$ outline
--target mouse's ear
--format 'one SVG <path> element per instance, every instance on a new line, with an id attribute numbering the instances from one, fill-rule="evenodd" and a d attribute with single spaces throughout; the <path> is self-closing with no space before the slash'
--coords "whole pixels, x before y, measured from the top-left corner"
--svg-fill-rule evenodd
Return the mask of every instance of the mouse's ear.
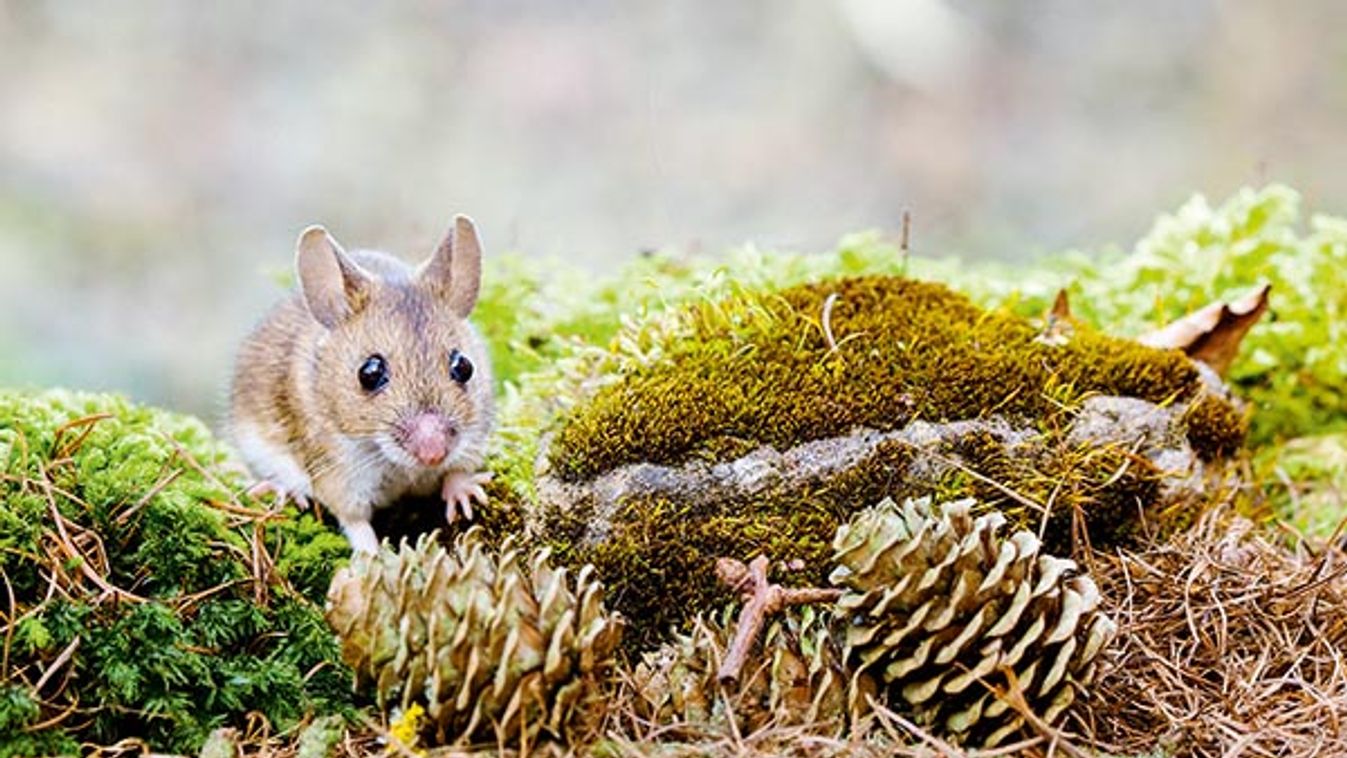
<path id="1" fill-rule="evenodd" d="M 445 298 L 453 310 L 462 317 L 467 317 L 474 308 L 479 293 L 481 276 L 481 246 L 473 220 L 463 215 L 457 215 L 451 229 L 429 260 L 423 264 L 418 274 L 418 281 L 437 296 Z"/>
<path id="2" fill-rule="evenodd" d="M 323 226 L 311 226 L 303 231 L 297 243 L 296 268 L 304 299 L 311 314 L 327 328 L 332 328 L 362 308 L 367 296 L 369 277 L 345 252 Z"/>

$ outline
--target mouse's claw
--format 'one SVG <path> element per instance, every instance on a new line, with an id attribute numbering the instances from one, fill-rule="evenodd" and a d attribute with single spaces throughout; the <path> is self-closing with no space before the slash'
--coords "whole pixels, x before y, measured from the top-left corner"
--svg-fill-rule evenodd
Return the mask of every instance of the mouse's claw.
<path id="1" fill-rule="evenodd" d="M 473 500 L 484 505 L 488 499 L 484 486 L 492 477 L 491 472 L 480 472 L 472 473 L 460 471 L 451 471 L 444 478 L 441 494 L 446 504 L 446 519 L 448 523 L 455 523 L 461 514 L 466 521 L 472 521 L 474 517 L 473 508 Z"/>

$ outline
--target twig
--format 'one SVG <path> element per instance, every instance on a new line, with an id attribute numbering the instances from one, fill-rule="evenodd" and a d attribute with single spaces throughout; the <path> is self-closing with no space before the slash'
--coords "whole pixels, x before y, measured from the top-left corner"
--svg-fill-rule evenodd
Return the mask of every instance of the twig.
<path id="1" fill-rule="evenodd" d="M 10 676 L 9 669 L 9 661 L 13 635 L 17 624 L 17 604 L 12 584 L 5 569 L 0 565 L 0 576 L 3 580 L 5 585 L 8 603 L 8 612 L 6 616 L 6 625 L 3 646 L 3 656 L 0 662 L 0 680 L 8 681 Z"/>
<path id="2" fill-rule="evenodd" d="M 881 721 L 891 720 L 906 731 L 922 740 L 943 755 L 952 758 L 965 758 L 966 753 L 947 742 L 924 730 L 912 722 L 887 707 L 872 696 L 867 695 L 866 699 L 875 713 L 880 717 Z"/>
<path id="3" fill-rule="evenodd" d="M 833 292 L 828 295 L 824 302 L 822 316 L 822 326 L 825 338 L 829 348 L 829 352 L 835 352 L 838 346 L 831 328 L 831 316 L 834 305 L 838 297 L 837 293 Z"/>
<path id="4" fill-rule="evenodd" d="M 72 542 L 64 524 L 65 519 L 60 512 L 55 498 L 48 487 L 46 495 L 59 538 L 58 543 L 67 557 L 75 561 L 80 572 L 88 579 L 106 592 L 122 599 L 136 603 L 146 602 L 144 598 L 113 585 L 91 568 L 87 558 Z"/>
<path id="5" fill-rule="evenodd" d="M 740 614 L 735 635 L 718 671 L 718 681 L 727 686 L 737 683 L 751 648 L 755 644 L 768 616 L 779 612 L 787 607 L 806 604 L 835 602 L 842 594 L 841 589 L 805 588 L 784 588 L 767 580 L 768 558 L 760 554 L 747 566 L 735 559 L 722 558 L 717 561 L 717 574 L 724 583 L 740 593 L 746 602 Z"/>
<path id="6" fill-rule="evenodd" d="M 114 414 L 103 412 L 71 420 L 63 424 L 56 429 L 53 439 L 52 448 L 54 452 L 53 458 L 62 459 L 72 454 L 81 446 L 98 422 L 111 418 Z M 82 429 L 81 434 L 67 445 L 63 445 L 62 438 L 67 431 L 78 428 Z"/>
<path id="7" fill-rule="evenodd" d="M 32 689 L 32 692 L 36 693 L 40 691 L 50 679 L 71 657 L 78 648 L 81 642 L 81 638 L 77 635 L 71 641 L 62 651 L 42 675 Z"/>
<path id="8" fill-rule="evenodd" d="M 80 706 L 77 697 L 62 711 L 43 721 L 25 725 L 21 730 L 25 733 L 36 733 L 41 732 L 55 726 L 63 721 L 76 712 Z"/>

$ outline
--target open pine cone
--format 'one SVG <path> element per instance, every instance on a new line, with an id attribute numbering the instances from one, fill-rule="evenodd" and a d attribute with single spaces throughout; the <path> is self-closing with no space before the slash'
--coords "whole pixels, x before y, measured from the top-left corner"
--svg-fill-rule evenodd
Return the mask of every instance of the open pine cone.
<path id="1" fill-rule="evenodd" d="M 655 651 L 646 653 L 634 674 L 637 710 L 645 718 L 662 725 L 682 724 L 727 727 L 731 720 L 741 731 L 752 732 L 772 721 L 777 725 L 808 725 L 837 735 L 845 728 L 847 708 L 847 675 L 841 661 L 842 647 L 829 631 L 828 617 L 807 606 L 785 612 L 768 626 L 738 684 L 725 686 L 716 677 L 734 634 L 734 608 L 726 608 L 719 618 L 696 616 L 688 633 L 679 633 Z"/>
<path id="2" fill-rule="evenodd" d="M 621 637 L 622 617 L 604 611 L 601 587 L 587 566 L 571 580 L 565 569 L 550 568 L 546 549 L 536 552 L 527 564 L 508 538 L 497 552 L 487 546 L 476 528 L 458 537 L 451 550 L 443 547 L 432 535 L 421 538 L 413 548 L 404 542 L 396 552 L 386 546 L 374 554 L 359 554 L 333 578 L 328 597 L 327 618 L 341 638 L 343 659 L 356 671 L 358 686 L 373 686 L 380 707 L 423 705 L 439 745 L 485 739 L 502 744 L 526 744 L 541 731 L 561 740 L 573 740 L 594 713 Z"/>
<path id="3" fill-rule="evenodd" d="M 924 499 L 906 502 L 900 510 L 890 499 L 862 513 L 838 530 L 833 546 L 838 565 L 830 579 L 847 590 L 836 607 L 849 620 L 845 643 L 848 662 L 862 672 L 870 671 L 884 684 L 891 707 L 912 714 L 918 722 L 965 745 L 995 746 L 1020 729 L 1025 719 L 1002 694 L 1020 689 L 1030 709 L 1047 723 L 1054 724 L 1093 678 L 1097 654 L 1116 632 L 1113 622 L 1099 609 L 1100 595 L 1092 579 L 1078 572 L 1075 562 L 1040 554 L 1040 542 L 1033 533 L 1021 530 L 1006 537 L 998 534 L 1006 519 L 995 510 L 973 519 L 969 499 L 934 508 Z"/>

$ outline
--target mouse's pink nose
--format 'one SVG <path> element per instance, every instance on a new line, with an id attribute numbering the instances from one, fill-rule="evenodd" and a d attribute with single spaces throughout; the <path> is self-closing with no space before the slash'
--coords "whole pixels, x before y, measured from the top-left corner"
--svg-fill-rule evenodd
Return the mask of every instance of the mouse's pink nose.
<path id="1" fill-rule="evenodd" d="M 449 452 L 448 435 L 448 425 L 444 417 L 436 413 L 421 413 L 414 417 L 407 426 L 406 449 L 420 463 L 427 466 L 434 466 L 443 462 Z"/>

